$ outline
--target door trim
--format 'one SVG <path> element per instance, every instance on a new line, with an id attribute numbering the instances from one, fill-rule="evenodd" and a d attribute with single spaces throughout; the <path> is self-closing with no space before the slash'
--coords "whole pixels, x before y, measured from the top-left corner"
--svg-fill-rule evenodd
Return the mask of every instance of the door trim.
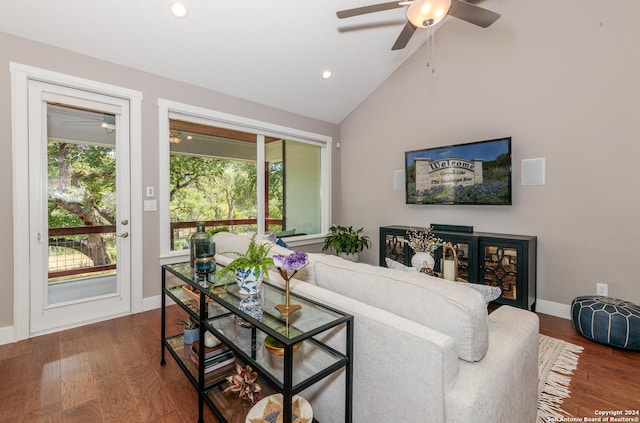
<path id="1" fill-rule="evenodd" d="M 23 211 L 29 208 L 28 182 L 28 80 L 34 80 L 97 93 L 129 100 L 130 106 L 130 145 L 131 217 L 130 221 L 131 245 L 131 313 L 142 312 L 143 308 L 142 201 L 142 188 L 141 107 L 143 95 L 138 91 L 16 63 L 10 62 L 9 66 L 11 74 L 12 146 L 13 230 L 13 289 L 14 293 L 13 310 L 13 327 L 14 341 L 26 339 L 30 336 L 29 325 L 29 283 L 24 282 L 30 280 L 29 257 L 29 216 Z"/>

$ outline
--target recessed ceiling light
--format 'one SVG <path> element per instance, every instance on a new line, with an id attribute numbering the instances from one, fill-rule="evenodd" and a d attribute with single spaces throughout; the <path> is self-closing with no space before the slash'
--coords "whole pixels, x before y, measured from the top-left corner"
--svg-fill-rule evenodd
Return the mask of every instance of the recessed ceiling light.
<path id="1" fill-rule="evenodd" d="M 171 5 L 170 10 L 172 14 L 173 15 L 178 18 L 184 18 L 187 14 L 188 11 L 186 5 L 180 2 L 175 2 Z"/>
<path id="2" fill-rule="evenodd" d="M 329 70 L 324 70 L 322 74 L 322 78 L 326 80 L 327 79 L 328 79 L 332 76 L 332 72 Z"/>

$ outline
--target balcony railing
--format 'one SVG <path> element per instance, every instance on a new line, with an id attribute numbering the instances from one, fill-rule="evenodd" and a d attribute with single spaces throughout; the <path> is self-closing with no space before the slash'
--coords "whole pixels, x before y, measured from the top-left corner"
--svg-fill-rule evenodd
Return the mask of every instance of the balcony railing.
<path id="1" fill-rule="evenodd" d="M 170 227 L 170 240 L 171 250 L 188 248 L 188 239 L 195 230 L 197 221 L 185 221 L 183 222 L 171 222 Z M 257 219 L 240 219 L 218 220 L 204 220 L 206 228 L 216 228 L 227 227 L 231 233 L 242 227 L 247 227 L 248 230 L 257 228 Z M 282 230 L 283 220 L 267 218 L 265 221 L 266 232 Z"/>
<path id="2" fill-rule="evenodd" d="M 115 225 L 105 225 L 103 226 L 84 226 L 60 228 L 49 228 L 48 234 L 49 258 L 48 275 L 49 279 L 84 274 L 109 271 L 116 269 L 115 244 Z M 104 249 L 108 259 L 106 263 L 96 263 L 91 259 L 90 244 L 90 235 L 100 235 L 100 248 Z M 112 256 L 107 252 L 112 250 Z"/>
<path id="3" fill-rule="evenodd" d="M 84 226 L 61 228 L 49 228 L 49 264 L 48 275 L 49 279 L 85 274 L 109 271 L 116 269 L 115 244 L 115 225 L 104 225 L 102 226 Z M 171 249 L 175 250 L 177 246 L 181 248 L 188 248 L 188 240 L 196 228 L 196 221 L 186 221 L 184 222 L 171 222 L 170 227 Z M 208 228 L 216 228 L 227 227 L 232 232 L 241 232 L 246 226 L 246 230 L 254 230 L 257 225 L 257 219 L 231 219 L 229 220 L 207 220 L 204 225 Z M 96 264 L 91 258 L 89 235 L 99 235 L 101 239 L 101 246 L 110 252 L 108 262 Z M 265 219 L 266 231 L 271 232 L 282 230 L 283 219 Z"/>

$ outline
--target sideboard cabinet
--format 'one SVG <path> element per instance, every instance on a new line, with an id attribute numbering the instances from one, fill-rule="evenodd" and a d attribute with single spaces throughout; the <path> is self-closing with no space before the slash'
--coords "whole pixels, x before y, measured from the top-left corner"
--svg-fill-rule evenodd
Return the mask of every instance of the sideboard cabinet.
<path id="1" fill-rule="evenodd" d="M 536 260 L 537 238 L 533 236 L 499 234 L 479 232 L 465 232 L 442 230 L 432 230 L 435 235 L 447 242 L 451 242 L 457 253 L 457 271 L 459 280 L 500 287 L 503 293 L 495 302 L 499 304 L 507 304 L 526 309 L 535 310 L 536 292 Z M 390 226 L 380 227 L 380 266 L 386 266 L 386 257 L 408 266 L 411 266 L 412 250 L 407 244 L 409 231 L 422 229 L 405 226 Z M 442 247 L 435 251 L 436 264 L 434 271 L 439 274 L 442 255 Z"/>

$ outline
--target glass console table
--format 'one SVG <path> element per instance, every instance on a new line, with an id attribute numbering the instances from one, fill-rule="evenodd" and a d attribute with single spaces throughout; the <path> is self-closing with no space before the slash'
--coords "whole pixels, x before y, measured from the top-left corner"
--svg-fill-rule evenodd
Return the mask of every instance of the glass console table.
<path id="1" fill-rule="evenodd" d="M 200 322 L 199 340 L 204 340 L 204 335 L 208 330 L 229 347 L 233 353 L 237 363 L 250 366 L 260 374 L 259 382 L 263 389 L 263 396 L 280 392 L 283 396 L 283 422 L 292 422 L 292 398 L 307 388 L 341 369 L 345 368 L 345 422 L 350 423 L 352 419 L 353 327 L 353 316 L 316 302 L 291 294 L 290 303 L 302 305 L 302 309 L 287 317 L 281 315 L 274 307 L 285 302 L 284 290 L 263 281 L 261 292 L 254 296 L 241 295 L 235 280 L 229 283 L 225 292 L 219 296 L 210 292 L 209 286 L 204 287 L 194 281 L 189 262 L 162 266 L 162 352 L 161 365 L 165 364 L 165 351 L 169 351 L 199 393 L 199 423 L 204 423 L 202 406 L 206 403 L 222 423 L 243 423 L 250 406 L 249 402 L 237 398 L 237 394 L 223 392 L 227 384 L 225 377 L 235 372 L 235 366 L 229 366 L 226 371 L 205 373 L 205 368 L 194 364 L 189 356 L 190 347 L 183 344 L 183 335 L 167 336 L 167 298 L 171 299 L 182 309 Z M 342 327 L 346 332 L 346 340 L 343 351 L 339 351 L 318 340 L 317 336 L 335 327 Z M 284 345 L 282 357 L 267 351 L 264 345 L 266 336 L 274 338 Z M 199 348 L 198 363 L 204 363 L 204 348 Z M 210 285 L 216 285 L 215 276 Z"/>

